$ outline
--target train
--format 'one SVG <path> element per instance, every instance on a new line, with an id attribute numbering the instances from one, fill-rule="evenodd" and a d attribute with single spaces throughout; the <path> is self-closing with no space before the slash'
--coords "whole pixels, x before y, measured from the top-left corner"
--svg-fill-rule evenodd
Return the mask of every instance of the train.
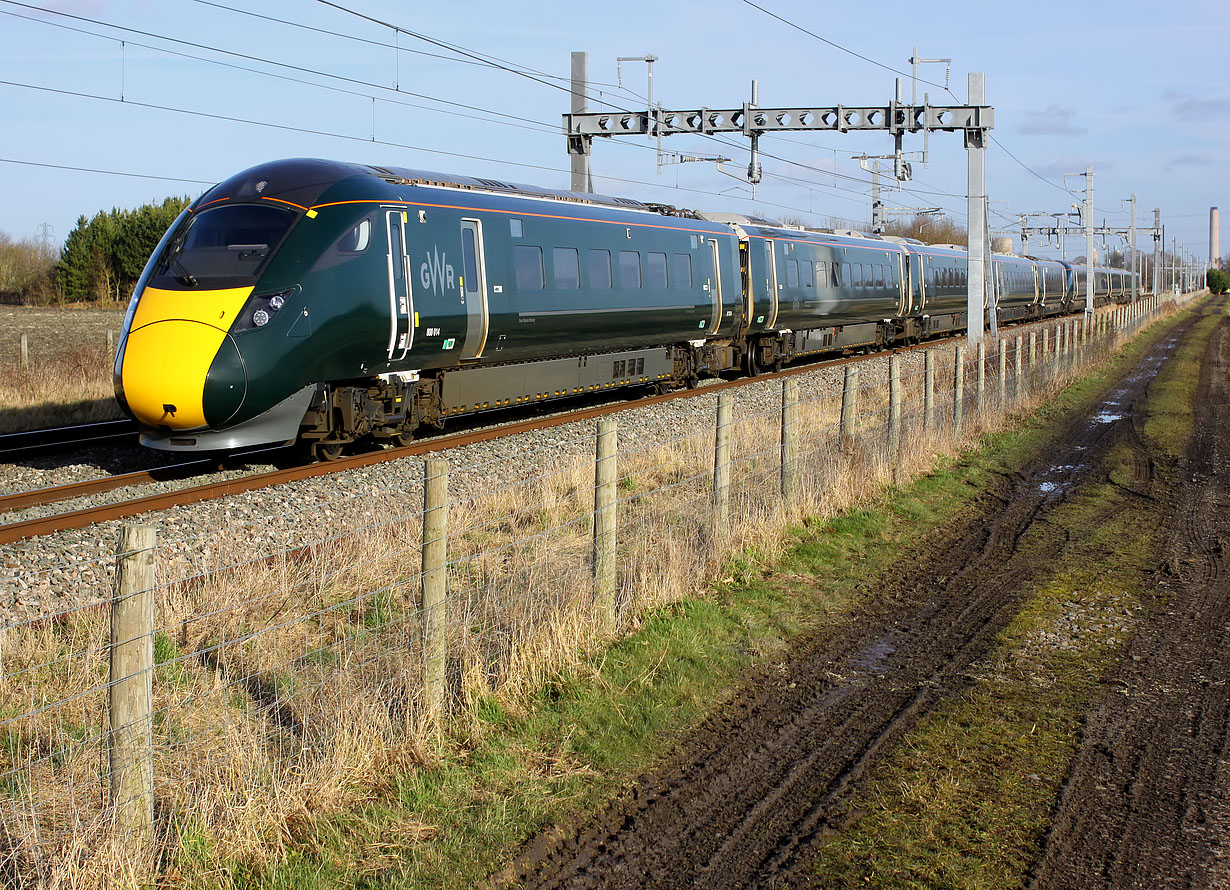
<path id="1" fill-rule="evenodd" d="M 314 459 L 333 460 L 354 444 L 399 445 L 459 417 L 634 387 L 662 390 L 694 386 L 701 377 L 733 373 L 757 374 L 810 356 L 890 348 L 965 329 L 968 256 L 964 248 L 853 232 L 804 228 L 757 216 L 698 212 L 625 198 L 543 188 L 491 179 L 315 159 L 288 159 L 259 164 L 208 189 L 174 221 L 148 260 L 127 308 L 113 366 L 116 397 L 149 448 L 197 453 L 299 443 Z M 1085 270 L 1067 263 L 995 254 L 989 298 L 1002 322 L 1041 318 L 1084 308 Z M 1130 272 L 1095 268 L 1095 302 L 1125 301 L 1133 290 Z"/>

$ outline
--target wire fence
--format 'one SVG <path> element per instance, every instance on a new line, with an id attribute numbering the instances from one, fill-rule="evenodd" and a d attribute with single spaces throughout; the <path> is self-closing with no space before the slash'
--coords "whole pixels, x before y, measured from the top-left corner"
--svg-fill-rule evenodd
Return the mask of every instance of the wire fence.
<path id="1" fill-rule="evenodd" d="M 325 498 L 311 516 L 254 515 L 189 538 L 209 556 L 156 562 L 151 528 L 128 526 L 109 565 L 68 561 L 53 571 L 92 570 L 82 605 L 0 630 L 0 876 L 14 886 L 107 886 L 171 867 L 216 868 L 237 860 L 277 861 L 324 815 L 346 811 L 384 788 L 388 776 L 414 766 L 449 727 L 487 700 L 518 701 L 606 640 L 633 630 L 650 610 L 703 589 L 736 554 L 755 552 L 771 559 L 786 524 L 835 513 L 914 475 L 1038 403 L 1115 351 L 1123 340 L 1176 304 L 1152 298 L 1086 319 L 1066 319 L 988 343 L 984 351 L 942 347 L 891 356 L 887 377 L 847 365 L 842 386 L 800 390 L 797 377 L 786 378 L 780 407 L 734 415 L 730 396 L 721 394 L 713 423 L 642 444 L 620 444 L 613 420 L 587 435 L 591 461 L 527 460 L 524 453 L 461 468 L 429 459 L 422 485 L 366 491 L 359 509 Z M 224 541 L 253 541 L 274 522 L 293 522 L 308 544 L 241 558 Z"/>

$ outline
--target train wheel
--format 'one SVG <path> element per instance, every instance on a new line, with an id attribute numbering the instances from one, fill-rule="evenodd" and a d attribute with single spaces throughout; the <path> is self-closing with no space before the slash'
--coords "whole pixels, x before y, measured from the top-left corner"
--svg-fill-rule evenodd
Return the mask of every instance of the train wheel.
<path id="1" fill-rule="evenodd" d="M 344 447 L 342 443 L 336 443 L 314 442 L 311 447 L 311 455 L 313 460 L 323 462 L 338 460 L 342 455 Z"/>

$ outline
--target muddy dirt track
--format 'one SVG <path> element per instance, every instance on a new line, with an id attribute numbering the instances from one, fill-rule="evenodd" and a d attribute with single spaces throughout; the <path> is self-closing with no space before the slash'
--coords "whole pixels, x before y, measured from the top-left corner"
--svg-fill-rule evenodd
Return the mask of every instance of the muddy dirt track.
<path id="1" fill-rule="evenodd" d="M 1195 410 L 1197 425 L 1181 486 L 1163 492 L 1155 482 L 1152 494 L 1173 504 L 1168 526 L 1170 546 L 1159 570 L 1156 612 L 1135 637 L 1103 700 L 1086 721 L 1083 743 L 1063 792 L 1044 854 L 1031 886 L 1042 888 L 1197 888 L 1230 886 L 1230 767 L 1228 745 L 1230 721 L 1230 576 L 1225 549 L 1230 541 L 1230 319 L 1222 319 L 1205 352 Z"/>
<path id="2" fill-rule="evenodd" d="M 1030 582 L 1043 579 L 1067 542 L 1062 529 L 1045 522 L 1050 512 L 1084 484 L 1105 477 L 1101 459 L 1116 442 L 1140 447 L 1133 407 L 1142 400 L 1153 377 L 1191 325 L 1191 318 L 1174 329 L 1107 396 L 1111 408 L 1074 420 L 1055 446 L 1019 475 L 1001 479 L 968 522 L 950 530 L 924 558 L 913 563 L 850 633 L 807 640 L 750 679 L 727 705 L 688 735 L 665 764 L 642 778 L 589 822 L 551 830 L 537 838 L 488 884 L 540 888 L 753 888 L 806 885 L 808 858 L 827 832 L 840 827 L 848 794 L 864 773 L 932 706 L 965 684 L 967 674 L 1013 617 Z M 1166 496 L 1175 499 L 1176 550 L 1170 557 L 1173 609 L 1135 643 L 1121 682 L 1140 695 L 1111 692 L 1103 714 L 1094 718 L 1034 879 L 1039 887 L 1163 886 L 1152 878 L 1170 873 L 1177 857 L 1206 872 L 1230 866 L 1218 858 L 1208 836 L 1230 837 L 1230 808 L 1211 790 L 1226 787 L 1226 680 L 1230 673 L 1228 594 L 1221 542 L 1230 538 L 1226 480 L 1228 332 L 1223 322 L 1207 362 L 1196 416 L 1204 418 L 1187 484 Z M 1141 455 L 1139 486 L 1150 487 L 1149 459 Z M 1138 856 L 1138 845 L 1152 843 L 1154 855 Z"/>

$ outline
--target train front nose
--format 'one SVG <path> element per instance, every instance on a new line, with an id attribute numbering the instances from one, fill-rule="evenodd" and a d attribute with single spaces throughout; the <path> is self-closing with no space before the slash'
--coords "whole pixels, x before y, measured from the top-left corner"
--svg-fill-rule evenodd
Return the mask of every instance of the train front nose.
<path id="1" fill-rule="evenodd" d="M 252 288 L 211 291 L 160 291 L 148 287 L 141 297 L 125 341 L 117 384 L 124 402 L 137 422 L 150 427 L 177 430 L 191 430 L 221 425 L 239 409 L 246 395 L 247 383 L 243 360 L 228 330 Z"/>

